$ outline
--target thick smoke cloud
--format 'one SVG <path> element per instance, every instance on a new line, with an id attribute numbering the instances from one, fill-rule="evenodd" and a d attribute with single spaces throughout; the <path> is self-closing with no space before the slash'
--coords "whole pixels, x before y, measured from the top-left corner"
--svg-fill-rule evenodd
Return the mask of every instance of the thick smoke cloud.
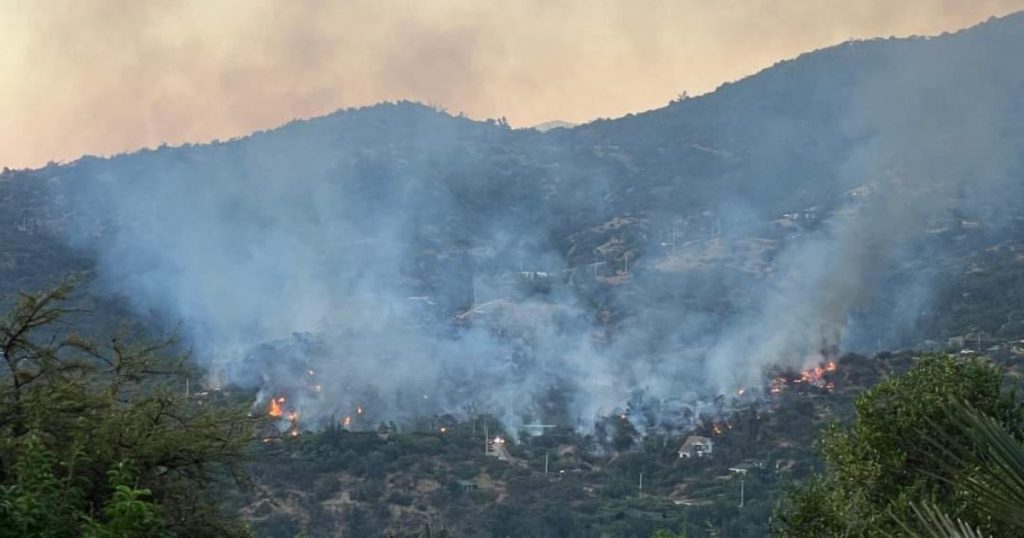
<path id="1" fill-rule="evenodd" d="M 1012 68 L 1000 69 L 1009 58 L 961 35 L 951 40 L 913 42 L 857 82 L 844 125 L 857 144 L 839 171 L 845 183 L 854 185 L 820 230 L 782 252 L 776 263 L 777 272 L 765 282 L 757 306 L 727 331 L 708 355 L 721 387 L 756 383 L 759 368 L 769 364 L 787 364 L 794 367 L 812 366 L 821 360 L 822 349 L 842 343 L 847 350 L 881 335 L 878 325 L 870 328 L 876 332 L 843 341 L 857 311 L 867 310 L 884 294 L 895 294 L 896 310 L 885 320 L 899 333 L 929 306 L 932 271 L 918 269 L 910 280 L 901 280 L 897 289 L 882 287 L 892 268 L 914 264 L 922 268 L 942 257 L 934 244 L 928 245 L 929 231 L 960 225 L 963 218 L 977 219 L 996 231 L 1005 224 L 1021 195 L 1020 147 L 1004 130 L 1008 120 L 1004 115 L 1022 82 Z"/>
<path id="2" fill-rule="evenodd" d="M 438 414 L 494 413 L 511 427 L 539 420 L 590 428 L 596 416 L 631 412 L 639 429 L 685 426 L 695 413 L 716 411 L 740 386 L 756 391 L 767 367 L 804 367 L 828 348 L 855 349 L 872 340 L 879 326 L 906 323 L 930 301 L 931 272 L 905 269 L 937 258 L 931 231 L 981 217 L 995 229 L 1019 199 L 1019 147 L 1004 135 L 1006 111 L 1020 82 L 1010 53 L 996 56 L 964 34 L 945 40 L 918 40 L 903 44 L 855 78 L 847 94 L 834 97 L 846 146 L 828 170 L 832 196 L 812 211 L 820 223 L 796 233 L 777 234 L 776 206 L 729 188 L 712 199 L 664 200 L 664 219 L 625 209 L 635 186 L 613 145 L 600 143 L 598 129 L 618 129 L 616 122 L 548 136 L 454 117 L 407 104 L 352 111 L 223 144 L 159 150 L 114 159 L 82 161 L 59 186 L 61 209 L 74 216 L 68 240 L 98 255 L 102 285 L 131 297 L 138 307 L 184 323 L 185 333 L 211 371 L 211 384 L 235 383 L 262 388 L 261 399 L 286 395 L 309 426 L 356 415 L 361 426 Z M 743 153 L 774 164 L 795 150 L 787 140 L 759 139 Z M 799 132 L 802 124 L 769 114 L 743 119 L 756 132 Z M 730 138 L 723 135 L 688 150 L 733 163 Z M 707 259 L 744 259 L 742 271 L 690 270 Z M 780 185 L 747 183 L 782 204 L 801 198 Z M 657 225 L 672 229 L 664 249 L 653 236 Z M 896 273 L 913 275 L 895 288 L 889 279 Z M 803 189 L 814 187 L 814 178 L 799 178 Z M 890 312 L 871 313 L 885 299 Z"/>

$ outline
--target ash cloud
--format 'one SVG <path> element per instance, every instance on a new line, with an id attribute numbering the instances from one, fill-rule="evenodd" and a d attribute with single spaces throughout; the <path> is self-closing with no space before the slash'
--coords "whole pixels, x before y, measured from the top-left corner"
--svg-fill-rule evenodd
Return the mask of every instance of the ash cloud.
<path id="1" fill-rule="evenodd" d="M 807 57 L 704 97 L 649 114 L 544 134 L 456 117 L 407 103 L 344 112 L 224 144 L 160 149 L 106 160 L 86 159 L 58 172 L 61 210 L 73 216 L 68 241 L 97 255 L 102 287 L 129 295 L 139 308 L 181 323 L 214 382 L 261 387 L 263 399 L 286 393 L 310 427 L 347 416 L 368 428 L 382 420 L 410 420 L 443 413 L 499 415 L 509 427 L 540 420 L 591 429 L 596 417 L 627 413 L 640 431 L 684 427 L 702 412 L 719 412 L 738 387 L 758 388 L 767 367 L 805 367 L 833 347 L 855 351 L 872 344 L 883 327 L 903 334 L 930 301 L 934 271 L 919 270 L 942 256 L 932 230 L 979 218 L 995 231 L 1019 209 L 1020 148 L 1006 115 L 1022 82 L 1009 52 L 1020 38 L 996 28 L 994 42 L 977 43 L 970 32 L 942 39 L 850 44 L 822 54 L 827 69 Z M 829 112 L 826 120 L 802 116 L 810 105 Z M 796 90 L 808 93 L 807 102 L 789 97 Z M 759 133 L 789 133 L 784 138 L 758 137 Z"/>
<path id="2" fill-rule="evenodd" d="M 1020 210 L 1021 177 L 1019 141 L 1006 131 L 1008 109 L 1021 82 L 1004 50 L 984 45 L 967 32 L 945 40 L 910 40 L 856 82 L 843 127 L 857 144 L 839 170 L 840 184 L 852 186 L 820 230 L 780 253 L 775 274 L 765 282 L 757 306 L 726 332 L 708 355 L 720 387 L 757 383 L 757 369 L 769 364 L 787 364 L 798 369 L 821 360 L 823 348 L 840 345 L 847 349 L 871 349 L 871 340 L 886 336 L 885 326 L 876 320 L 867 333 L 848 334 L 857 312 L 869 310 L 886 295 L 896 307 L 888 316 L 876 314 L 896 335 L 912 327 L 915 315 L 930 307 L 933 272 L 926 266 L 943 257 L 934 241 L 929 241 L 929 230 L 960 226 L 965 219 L 979 220 L 996 233 Z M 883 283 L 895 267 L 916 266 L 910 279 L 901 280 L 896 289 Z"/>

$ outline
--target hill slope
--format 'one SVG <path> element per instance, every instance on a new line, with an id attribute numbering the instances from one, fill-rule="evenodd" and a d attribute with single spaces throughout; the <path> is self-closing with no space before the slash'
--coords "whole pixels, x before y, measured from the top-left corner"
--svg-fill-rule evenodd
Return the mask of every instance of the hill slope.
<path id="1" fill-rule="evenodd" d="M 71 269 L 91 271 L 94 294 L 122 293 L 135 310 L 182 325 L 217 379 L 292 391 L 308 382 L 301 372 L 314 360 L 337 381 L 304 403 L 315 417 L 350 410 L 359 396 L 341 387 L 361 386 L 381 399 L 380 415 L 403 417 L 479 404 L 514 422 L 551 418 L 585 423 L 636 398 L 696 400 L 760 382 L 765 365 L 803 366 L 841 349 L 907 346 L 968 332 L 1024 337 L 1021 177 L 1024 148 L 1024 69 L 1016 55 L 1024 46 L 1024 13 L 940 37 L 853 42 L 803 55 L 706 95 L 645 113 L 546 133 L 469 120 L 406 102 L 345 111 L 223 143 L 160 149 L 4 174 L 0 180 L 1 292 L 36 286 Z M 537 396 L 555 385 L 574 395 L 559 413 L 542 407 Z M 266 341 L 295 353 L 295 365 L 281 367 L 253 348 Z M 413 403 L 410 394 L 424 394 L 431 404 Z"/>

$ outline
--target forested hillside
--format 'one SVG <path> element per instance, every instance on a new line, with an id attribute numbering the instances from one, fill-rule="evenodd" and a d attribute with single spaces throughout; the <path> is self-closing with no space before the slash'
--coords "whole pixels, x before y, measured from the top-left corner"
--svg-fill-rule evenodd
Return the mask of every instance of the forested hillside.
<path id="1" fill-rule="evenodd" d="M 250 415 L 268 420 L 252 430 L 251 485 L 227 495 L 229 507 L 268 535 L 418 533 L 428 528 L 469 535 L 649 535 L 656 530 L 727 529 L 727 535 L 762 536 L 781 491 L 821 466 L 809 446 L 828 421 L 851 418 L 854 394 L 909 366 L 916 350 L 985 351 L 1013 368 L 1024 336 L 1024 98 L 1024 13 L 942 36 L 854 41 L 802 55 L 698 97 L 683 97 L 659 109 L 564 129 L 513 129 L 503 120 L 480 121 L 408 101 L 351 109 L 227 141 L 153 149 L 0 173 L 0 306 L 15 307 L 18 292 L 50 288 L 74 273 L 81 281 L 68 306 L 89 309 L 75 331 L 102 339 L 119 327 L 144 335 L 177 334 L 172 351 L 190 350 L 188 380 L 184 409 L 251 401 Z M 708 462 L 680 459 L 678 446 L 692 433 L 716 439 L 720 456 Z M 146 479 L 158 485 L 159 462 L 119 451 L 94 464 L 93 479 L 130 456 L 148 463 Z M 504 458 L 483 455 L 483 446 L 499 434 L 510 444 Z M 749 488 L 740 510 L 735 484 L 740 474 Z"/>

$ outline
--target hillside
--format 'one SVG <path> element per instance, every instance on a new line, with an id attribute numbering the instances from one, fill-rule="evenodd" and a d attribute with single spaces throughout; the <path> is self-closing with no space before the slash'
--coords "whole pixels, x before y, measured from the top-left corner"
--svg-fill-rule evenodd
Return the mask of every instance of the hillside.
<path id="1" fill-rule="evenodd" d="M 820 366 L 848 353 L 1000 344 L 1024 337 L 1024 123 L 1024 12 L 943 36 L 849 42 L 800 56 L 708 93 L 644 113 L 552 130 L 512 129 L 503 121 L 476 121 L 405 101 L 343 111 L 228 141 L 157 149 L 1 173 L 0 186 L 0 297 L 47 286 L 72 271 L 85 274 L 85 302 L 114 324 L 130 318 L 155 329 L 176 328 L 208 372 L 207 389 L 234 387 L 253 392 L 259 411 L 280 399 L 296 417 L 279 425 L 300 440 L 268 443 L 261 458 L 280 458 L 280 471 L 263 469 L 257 483 L 265 493 L 236 501 L 256 521 L 276 517 L 284 529 L 316 518 L 352 529 L 352 510 L 387 509 L 364 520 L 400 532 L 438 522 L 471 535 L 497 534 L 489 522 L 452 520 L 463 503 L 473 518 L 481 506 L 554 486 L 536 474 L 541 451 L 590 441 L 567 459 L 581 474 L 568 495 L 583 513 L 597 505 L 631 524 L 644 520 L 647 508 L 630 504 L 631 451 L 643 448 L 666 474 L 652 483 L 652 497 L 663 503 L 692 497 L 676 485 L 697 476 L 712 491 L 722 465 L 769 456 L 736 450 L 713 469 L 679 470 L 670 445 L 724 417 L 765 412 L 733 394 L 770 402 L 766 374 Z M 752 441 L 801 445 L 799 455 L 770 455 L 772 460 L 812 459 L 805 445 L 835 413 L 828 394 L 768 411 L 782 430 L 801 430 L 793 440 L 753 433 Z M 479 416 L 528 443 L 511 451 L 529 470 L 469 457 Z M 617 418 L 647 440 L 609 451 L 607 421 Z M 323 450 L 323 466 L 289 489 L 290 461 L 307 461 Z M 528 439 L 519 434 L 529 424 L 548 424 L 563 435 Z M 731 513 L 715 504 L 717 513 L 671 512 L 671 518 L 727 518 Z M 474 478 L 489 485 L 462 497 L 457 480 Z M 455 435 L 441 439 L 432 420 L 448 416 Z M 612 475 L 617 493 L 589 498 Z M 397 440 L 377 436 L 378 425 L 394 422 Z M 784 483 L 771 476 L 762 485 L 777 493 Z M 431 454 L 418 469 L 409 454 Z"/>

